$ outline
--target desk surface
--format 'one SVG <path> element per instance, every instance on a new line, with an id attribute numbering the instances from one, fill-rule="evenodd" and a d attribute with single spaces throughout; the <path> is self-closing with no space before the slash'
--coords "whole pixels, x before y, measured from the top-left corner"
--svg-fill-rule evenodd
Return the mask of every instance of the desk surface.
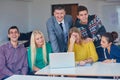
<path id="1" fill-rule="evenodd" d="M 111 79 L 105 79 L 91 78 L 75 78 L 61 77 L 55 77 L 41 76 L 35 76 L 21 75 L 14 75 L 4 80 L 113 80 Z"/>
<path id="2" fill-rule="evenodd" d="M 50 69 L 49 66 L 46 67 L 42 69 L 35 73 L 37 75 L 67 75 L 71 76 L 69 75 L 76 76 L 105 76 L 109 77 L 116 76 L 120 76 L 120 63 L 110 63 L 106 64 L 108 63 L 97 62 L 95 63 L 93 63 L 92 66 L 80 66 L 73 68 L 68 68 L 54 69 Z"/>

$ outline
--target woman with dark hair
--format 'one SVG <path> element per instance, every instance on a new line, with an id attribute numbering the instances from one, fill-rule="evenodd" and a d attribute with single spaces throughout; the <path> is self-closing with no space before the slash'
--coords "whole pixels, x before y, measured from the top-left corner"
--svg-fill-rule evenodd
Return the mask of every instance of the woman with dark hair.
<path id="1" fill-rule="evenodd" d="M 101 45 L 104 49 L 104 57 L 102 61 L 106 63 L 120 63 L 120 48 L 117 46 L 113 44 L 113 43 L 116 38 L 114 37 L 117 36 L 113 34 L 115 33 L 111 33 L 107 32 L 106 33 L 102 35 L 101 41 Z"/>

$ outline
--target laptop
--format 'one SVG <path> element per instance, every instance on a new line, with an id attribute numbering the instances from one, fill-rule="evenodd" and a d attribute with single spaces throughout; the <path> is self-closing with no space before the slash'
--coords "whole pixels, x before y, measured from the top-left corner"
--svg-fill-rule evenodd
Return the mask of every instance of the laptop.
<path id="1" fill-rule="evenodd" d="M 75 61 L 74 52 L 66 52 L 62 53 L 53 53 L 49 54 L 50 66 L 51 69 L 60 68 L 68 68 L 75 67 Z"/>

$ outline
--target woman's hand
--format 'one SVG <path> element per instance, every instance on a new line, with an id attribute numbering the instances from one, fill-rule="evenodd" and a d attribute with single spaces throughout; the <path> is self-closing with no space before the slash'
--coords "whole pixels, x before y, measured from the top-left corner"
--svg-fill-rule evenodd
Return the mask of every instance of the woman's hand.
<path id="1" fill-rule="evenodd" d="M 35 72 L 41 69 L 37 68 L 39 67 L 33 66 L 33 71 L 35 71 Z"/>
<path id="2" fill-rule="evenodd" d="M 85 61 L 81 61 L 79 62 L 80 66 L 83 66 L 87 63 Z"/>
<path id="3" fill-rule="evenodd" d="M 70 41 L 68 48 L 68 52 L 73 52 L 74 45 L 75 41 L 75 36 L 72 36 L 71 34 Z"/>
<path id="4" fill-rule="evenodd" d="M 86 38 L 85 41 L 88 42 L 93 41 L 93 39 L 91 38 Z"/>
<path id="5" fill-rule="evenodd" d="M 70 40 L 70 44 L 74 44 L 76 39 L 75 40 L 75 36 L 71 35 Z"/>
<path id="6" fill-rule="evenodd" d="M 91 57 L 87 59 L 79 62 L 80 65 L 83 66 L 88 63 L 92 63 L 93 61 L 93 59 Z"/>
<path id="7" fill-rule="evenodd" d="M 102 62 L 104 63 L 113 63 L 113 60 L 111 59 L 107 59 Z"/>

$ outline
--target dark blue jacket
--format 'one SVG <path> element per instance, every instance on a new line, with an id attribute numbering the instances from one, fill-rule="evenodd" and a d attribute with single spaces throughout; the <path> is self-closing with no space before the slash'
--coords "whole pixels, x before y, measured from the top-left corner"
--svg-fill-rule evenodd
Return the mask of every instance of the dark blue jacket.
<path id="1" fill-rule="evenodd" d="M 116 59 L 116 62 L 119 63 L 120 63 L 120 48 L 117 46 L 113 44 L 112 44 L 110 49 L 110 53 L 109 54 L 107 49 L 105 49 L 105 52 L 104 50 L 105 54 L 104 53 L 101 55 L 101 59 L 98 60 L 103 61 L 106 59 Z M 106 56 L 106 57 L 105 58 L 105 56 Z"/>

